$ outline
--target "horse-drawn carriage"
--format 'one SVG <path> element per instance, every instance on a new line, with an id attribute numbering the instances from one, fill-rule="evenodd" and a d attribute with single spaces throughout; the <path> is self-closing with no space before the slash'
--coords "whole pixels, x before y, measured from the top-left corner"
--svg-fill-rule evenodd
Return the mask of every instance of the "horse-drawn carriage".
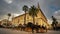
<path id="1" fill-rule="evenodd" d="M 30 22 L 29 22 L 26 24 L 18 26 L 22 29 L 20 30 L 29 31 L 35 32 L 33 31 L 40 32 L 45 32 L 45 29 L 47 32 L 46 27 L 38 25 L 36 25 Z"/>

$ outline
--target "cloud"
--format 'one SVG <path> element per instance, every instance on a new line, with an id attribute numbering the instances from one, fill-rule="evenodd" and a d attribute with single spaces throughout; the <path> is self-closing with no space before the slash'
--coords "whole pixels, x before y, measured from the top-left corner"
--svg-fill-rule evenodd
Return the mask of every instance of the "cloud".
<path id="1" fill-rule="evenodd" d="M 6 3 L 11 4 L 13 1 L 14 0 L 4 0 Z"/>
<path id="2" fill-rule="evenodd" d="M 59 23 L 60 21 L 60 10 L 54 12 L 54 16 L 58 21 Z"/>
<path id="3" fill-rule="evenodd" d="M 6 15 L 9 13 L 15 14 L 19 14 L 24 13 L 22 9 L 23 5 L 25 5 L 29 6 L 37 4 L 37 0 L 0 0 L 0 19 L 6 18 L 5 14 Z"/>
<path id="4" fill-rule="evenodd" d="M 51 17 L 55 11 L 60 10 L 60 3 L 59 5 L 60 1 L 60 0 L 44 0 L 42 3 L 41 7 L 45 14 L 48 18 L 52 18 Z"/>
<path id="5" fill-rule="evenodd" d="M 52 20 L 51 19 L 47 19 L 49 24 L 52 24 Z"/>
<path id="6" fill-rule="evenodd" d="M 45 15 L 46 17 L 50 19 L 53 14 L 56 10 L 59 10 L 60 6 L 59 2 L 60 4 L 60 0 L 0 0 L 0 17 L 4 17 L 2 16 L 9 14 L 7 13 L 18 14 L 24 13 L 22 9 L 23 5 L 32 6 L 33 5 L 37 6 L 38 1 L 40 5 L 40 7 Z M 55 8 L 56 8 L 56 9 L 55 10 Z M 58 14 L 57 13 L 57 15 L 58 15 Z"/>
<path id="7" fill-rule="evenodd" d="M 50 10 L 50 6 L 53 4 L 51 2 L 55 1 L 53 0 L 43 0 L 41 4 L 40 3 L 42 10 L 48 19 L 49 18 L 50 18 L 54 11 L 53 12 L 51 8 Z"/>
<path id="8" fill-rule="evenodd" d="M 54 13 L 55 18 L 56 17 L 60 17 L 60 10 L 56 11 Z"/>

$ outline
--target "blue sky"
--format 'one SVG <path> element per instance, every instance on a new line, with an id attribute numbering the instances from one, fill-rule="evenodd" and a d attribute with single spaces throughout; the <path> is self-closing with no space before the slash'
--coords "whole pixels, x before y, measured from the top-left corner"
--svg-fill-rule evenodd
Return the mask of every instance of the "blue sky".
<path id="1" fill-rule="evenodd" d="M 37 6 L 38 1 L 40 5 L 40 7 L 41 9 L 47 18 L 49 22 L 53 21 L 51 20 L 51 16 L 54 15 L 57 19 L 60 19 L 60 0 L 0 0 L 0 19 L 6 18 L 8 13 L 11 13 L 17 15 L 24 13 L 22 10 L 22 6 L 27 5 L 29 7 L 33 5 Z M 58 21 L 59 21 L 60 20 L 58 20 Z"/>

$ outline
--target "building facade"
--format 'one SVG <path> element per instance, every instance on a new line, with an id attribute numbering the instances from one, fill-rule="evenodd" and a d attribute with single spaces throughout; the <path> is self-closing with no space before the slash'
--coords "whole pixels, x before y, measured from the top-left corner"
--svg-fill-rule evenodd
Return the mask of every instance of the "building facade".
<path id="1" fill-rule="evenodd" d="M 1 25 L 7 25 L 5 24 L 12 25 L 12 21 L 6 20 L 8 19 L 5 19 L 1 20 Z"/>
<path id="2" fill-rule="evenodd" d="M 39 4 L 39 2 L 37 7 L 39 10 L 37 11 L 39 11 L 37 15 L 37 17 L 35 17 L 35 24 L 38 23 L 36 24 L 43 26 L 41 25 L 48 26 L 47 19 L 40 8 Z M 13 24 L 18 24 L 16 25 L 20 24 L 24 24 L 24 16 L 25 14 L 20 15 L 18 16 L 13 18 L 12 21 Z M 33 19 L 30 15 L 29 17 L 29 13 L 26 13 L 26 24 L 29 22 L 32 22 L 33 24 Z"/>

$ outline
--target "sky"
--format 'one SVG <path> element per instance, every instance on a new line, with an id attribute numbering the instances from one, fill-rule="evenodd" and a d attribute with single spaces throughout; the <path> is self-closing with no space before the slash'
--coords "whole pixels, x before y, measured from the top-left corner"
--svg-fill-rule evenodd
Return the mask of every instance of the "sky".
<path id="1" fill-rule="evenodd" d="M 24 11 L 22 9 L 23 6 L 26 5 L 29 7 L 33 5 L 37 6 L 38 1 L 39 2 L 41 10 L 42 10 L 46 17 L 49 23 L 53 22 L 52 21 L 51 16 L 53 15 L 56 19 L 57 17 L 58 23 L 60 20 L 60 0 L 0 0 L 0 20 L 3 19 L 7 18 L 8 17 L 7 14 L 10 13 L 13 15 L 11 16 L 15 15 L 13 16 L 17 16 L 24 13 Z"/>

